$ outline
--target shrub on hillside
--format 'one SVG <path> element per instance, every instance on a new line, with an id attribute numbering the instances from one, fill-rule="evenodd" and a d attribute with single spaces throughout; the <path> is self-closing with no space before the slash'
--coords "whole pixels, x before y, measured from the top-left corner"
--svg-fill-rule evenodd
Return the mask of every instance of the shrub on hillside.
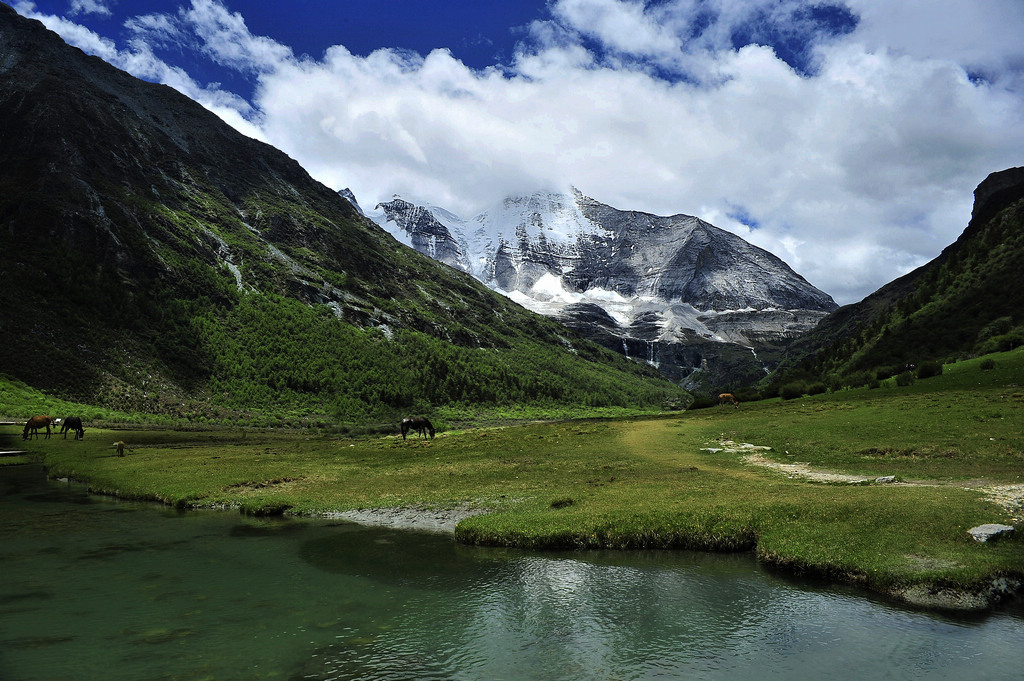
<path id="1" fill-rule="evenodd" d="M 785 384 L 781 387 L 779 393 L 782 399 L 785 400 L 795 399 L 804 395 L 807 391 L 807 385 L 801 382 L 794 382 Z"/>
<path id="2" fill-rule="evenodd" d="M 700 396 L 702 397 L 696 397 L 687 407 L 688 410 L 709 408 L 718 405 L 718 401 L 717 398 L 706 397 Z"/>
<path id="3" fill-rule="evenodd" d="M 980 370 L 986 371 L 994 369 L 995 364 L 994 360 L 990 358 L 986 358 L 980 362 Z"/>
<path id="4" fill-rule="evenodd" d="M 751 388 L 739 389 L 733 393 L 739 402 L 753 402 L 765 399 L 764 395 L 759 391 Z"/>
<path id="5" fill-rule="evenodd" d="M 808 395 L 816 395 L 826 393 L 828 389 L 824 382 L 817 382 L 811 384 L 807 386 L 806 390 Z"/>
<path id="6" fill-rule="evenodd" d="M 904 387 L 911 386 L 914 382 L 915 378 L 913 372 L 908 370 L 901 373 L 896 376 L 896 382 L 897 386 Z"/>
<path id="7" fill-rule="evenodd" d="M 883 381 L 896 375 L 901 371 L 900 367 L 890 366 L 883 367 L 879 367 L 875 369 L 875 379 L 878 381 Z"/>
<path id="8" fill-rule="evenodd" d="M 994 320 L 984 327 L 978 332 L 977 339 L 979 344 L 991 338 L 1006 334 L 1010 331 L 1013 326 L 1013 322 L 1012 317 L 1004 316 Z"/>
<path id="9" fill-rule="evenodd" d="M 866 386 L 870 384 L 875 379 L 868 371 L 859 371 L 850 374 L 844 377 L 840 381 L 842 387 L 855 388 Z"/>
<path id="10" fill-rule="evenodd" d="M 1004 352 L 1009 351 L 1024 344 L 1024 327 L 1017 327 L 1010 332 L 989 338 L 983 342 L 979 342 L 975 347 L 977 354 L 989 354 L 995 352 Z"/>
<path id="11" fill-rule="evenodd" d="M 943 365 L 939 362 L 925 362 L 917 367 L 917 379 L 924 379 L 941 375 L 943 372 Z"/>

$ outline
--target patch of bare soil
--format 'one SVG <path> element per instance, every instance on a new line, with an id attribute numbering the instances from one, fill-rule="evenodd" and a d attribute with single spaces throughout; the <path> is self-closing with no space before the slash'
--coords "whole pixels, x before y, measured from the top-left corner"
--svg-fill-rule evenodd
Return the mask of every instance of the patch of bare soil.
<path id="1" fill-rule="evenodd" d="M 477 515 L 488 513 L 487 509 L 477 506 L 466 504 L 447 508 L 419 506 L 361 509 L 329 514 L 330 518 L 338 518 L 366 525 L 449 534 L 454 534 L 456 525 L 462 520 Z"/>

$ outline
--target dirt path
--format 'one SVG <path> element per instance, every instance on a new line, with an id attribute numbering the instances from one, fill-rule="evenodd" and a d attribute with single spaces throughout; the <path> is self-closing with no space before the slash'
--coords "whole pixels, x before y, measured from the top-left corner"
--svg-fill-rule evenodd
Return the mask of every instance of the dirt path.
<path id="1" fill-rule="evenodd" d="M 721 452 L 732 454 L 742 454 L 744 463 L 765 467 L 779 472 L 794 480 L 798 478 L 816 482 L 858 484 L 874 483 L 901 486 L 929 486 L 942 485 L 978 491 L 1010 514 L 1014 523 L 1024 522 L 1024 484 L 994 484 L 986 480 L 949 482 L 922 480 L 898 481 L 891 476 L 882 477 L 846 474 L 833 471 L 812 468 L 809 464 L 800 462 L 784 463 L 771 460 L 764 456 L 763 452 L 770 451 L 771 447 L 724 440 L 703 449 L 712 453 Z"/>

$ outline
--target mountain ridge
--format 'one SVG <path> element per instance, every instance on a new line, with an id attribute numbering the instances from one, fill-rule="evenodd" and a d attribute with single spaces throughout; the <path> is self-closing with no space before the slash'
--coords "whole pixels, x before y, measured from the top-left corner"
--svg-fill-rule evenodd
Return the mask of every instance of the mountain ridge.
<path id="1" fill-rule="evenodd" d="M 946 362 L 1024 344 L 1024 284 L 1019 272 L 1024 271 L 1024 166 L 990 173 L 976 188 L 972 218 L 959 237 L 930 262 L 889 283 L 857 303 L 844 306 L 824 319 L 816 328 L 794 341 L 781 365 L 779 380 L 823 380 L 834 386 L 868 382 L 926 362 Z"/>
<path id="2" fill-rule="evenodd" d="M 281 151 L 237 132 L 212 113 L 169 87 L 143 82 L 67 44 L 43 26 L 0 3 L 0 277 L 0 372 L 52 394 L 121 410 L 218 420 L 248 418 L 245 414 L 326 414 L 339 419 L 391 417 L 406 410 L 428 411 L 450 405 L 465 409 L 523 404 L 652 405 L 685 397 L 651 370 L 618 358 L 551 321 L 526 311 L 467 276 L 404 247 Z"/>
<path id="3" fill-rule="evenodd" d="M 547 314 L 609 348 L 657 366 L 666 376 L 691 388 L 704 389 L 759 380 L 787 340 L 814 325 L 815 321 L 837 307 L 832 298 L 811 285 L 778 257 L 696 217 L 681 214 L 668 216 L 616 209 L 573 189 L 571 194 L 546 191 L 511 197 L 467 220 L 435 206 L 418 206 L 399 197 L 380 203 L 367 214 L 399 240 L 451 266 L 467 272 L 530 309 Z"/>

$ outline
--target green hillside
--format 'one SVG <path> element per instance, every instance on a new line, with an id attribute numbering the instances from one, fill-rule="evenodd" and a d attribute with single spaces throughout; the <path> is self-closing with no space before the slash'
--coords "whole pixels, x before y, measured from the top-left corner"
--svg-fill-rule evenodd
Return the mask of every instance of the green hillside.
<path id="1" fill-rule="evenodd" d="M 599 348 L 558 324 L 526 310 L 464 275 L 402 246 L 280 151 L 236 132 L 203 107 L 167 87 L 142 82 L 63 43 L 56 35 L 0 4 L 0 39 L 5 51 L 0 80 L 0 373 L 53 397 L 122 412 L 229 422 L 262 420 L 267 415 L 322 415 L 339 419 L 389 418 L 411 410 L 428 412 L 439 407 L 486 409 L 511 405 L 648 407 L 685 400 L 685 394 L 650 368 Z"/>
<path id="2" fill-rule="evenodd" d="M 842 307 L 791 347 L 789 359 L 773 379 L 779 384 L 794 380 L 821 380 L 834 386 L 859 385 L 931 364 L 1016 348 L 1024 343 L 1024 228 L 1024 169 L 1018 168 L 993 174 L 978 187 L 972 221 L 961 237 L 932 262 L 879 290 L 858 304 Z"/>

